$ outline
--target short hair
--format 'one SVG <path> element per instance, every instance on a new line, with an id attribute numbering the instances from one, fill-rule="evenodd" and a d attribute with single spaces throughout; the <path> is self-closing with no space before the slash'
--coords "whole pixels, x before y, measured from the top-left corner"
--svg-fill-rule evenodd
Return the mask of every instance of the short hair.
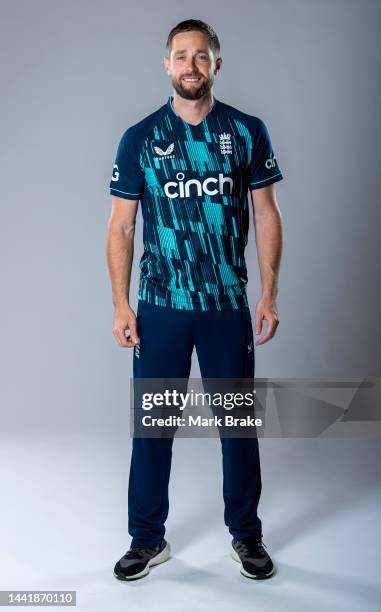
<path id="1" fill-rule="evenodd" d="M 166 47 L 166 53 L 168 57 L 171 51 L 173 38 L 177 33 L 192 31 L 199 31 L 205 34 L 208 38 L 210 46 L 216 58 L 220 56 L 220 44 L 219 39 L 214 29 L 209 25 L 201 20 L 193 19 L 189 19 L 181 22 L 172 28 L 168 36 Z"/>

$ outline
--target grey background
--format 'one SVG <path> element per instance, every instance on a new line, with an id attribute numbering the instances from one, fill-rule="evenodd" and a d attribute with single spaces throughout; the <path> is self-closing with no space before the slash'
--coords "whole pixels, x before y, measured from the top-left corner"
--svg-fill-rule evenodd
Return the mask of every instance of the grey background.
<path id="1" fill-rule="evenodd" d="M 108 187 L 118 141 L 124 129 L 163 104 L 171 91 L 170 82 L 162 66 L 163 45 L 171 25 L 190 14 L 211 21 L 221 39 L 224 65 L 215 82 L 215 96 L 266 120 L 285 179 L 276 188 L 283 217 L 285 241 L 278 298 L 280 325 L 275 340 L 256 350 L 256 376 L 267 377 L 376 377 L 380 375 L 380 263 L 378 173 L 380 151 L 379 2 L 321 1 L 240 2 L 225 8 L 219 2 L 195 3 L 191 10 L 181 9 L 176 2 L 28 2 L 2 3 L 2 160 L 1 165 L 3 277 L 1 309 L 4 394 L 6 424 L 19 426 L 19 419 L 38 426 L 89 426 L 118 421 L 125 412 L 123 382 L 131 374 L 131 352 L 118 348 L 111 333 L 113 311 L 105 257 L 105 235 L 110 206 Z M 249 293 L 252 312 L 260 295 L 253 223 L 246 255 L 249 274 Z M 139 210 L 131 301 L 135 307 L 141 249 L 141 214 Z M 192 375 L 198 376 L 197 362 Z"/>
<path id="2" fill-rule="evenodd" d="M 177 3 L 169 2 L 1 0 L 1 182 L 2 220 L 1 375 L 3 490 L 10 500 L 3 517 L 4 557 L 1 588 L 81 588 L 92 611 L 104 596 L 116 609 L 128 600 L 112 582 L 111 568 L 129 541 L 126 525 L 127 483 L 130 448 L 127 401 L 133 354 L 117 346 L 111 332 L 113 312 L 105 254 L 106 227 L 110 209 L 108 185 L 121 132 L 163 104 L 172 90 L 162 64 L 164 43 L 171 27 L 183 18 L 198 17 L 211 23 L 220 36 L 224 64 L 213 89 L 216 97 L 266 121 L 285 180 L 276 185 L 285 238 L 278 299 L 280 324 L 275 340 L 255 350 L 257 377 L 380 377 L 380 207 L 378 190 L 380 149 L 380 2 L 368 0 L 293 0 Z M 379 595 L 379 554 L 374 548 L 378 497 L 380 447 L 377 441 L 267 441 L 262 441 L 263 483 L 261 513 L 271 550 L 283 564 L 278 593 L 255 590 L 263 609 L 314 609 L 311 598 L 317 587 L 323 599 L 315 609 L 374 609 Z M 152 593 L 143 605 L 156 607 L 165 587 L 172 593 L 171 603 L 164 597 L 167 611 L 198 592 L 200 610 L 232 605 L 251 610 L 253 585 L 240 580 L 237 567 L 215 565 L 214 551 L 228 551 L 229 537 L 223 524 L 218 440 L 189 440 L 177 445 L 171 484 L 173 506 L 167 527 L 179 559 L 151 573 Z M 252 311 L 260 294 L 253 224 L 246 255 Z M 141 214 L 139 209 L 132 292 L 135 307 L 141 244 Z M 366 579 L 359 578 L 358 558 L 366 559 Z M 355 533 L 358 549 L 355 557 L 349 543 Z M 142 609 L 141 590 L 136 593 L 135 609 Z M 221 590 L 221 573 L 225 575 L 226 593 Z M 196 357 L 191 376 L 199 374 Z M 179 600 L 172 589 L 180 585 Z M 335 534 L 334 552 L 328 548 Z"/>

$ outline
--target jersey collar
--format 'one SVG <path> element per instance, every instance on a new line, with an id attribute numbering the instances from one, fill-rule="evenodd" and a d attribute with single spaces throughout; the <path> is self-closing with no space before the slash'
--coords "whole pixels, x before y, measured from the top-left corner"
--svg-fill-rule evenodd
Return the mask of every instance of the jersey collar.
<path id="1" fill-rule="evenodd" d="M 192 128 L 196 128 L 202 125 L 204 122 L 206 120 L 213 114 L 216 108 L 217 102 L 217 100 L 213 94 L 212 99 L 212 104 L 208 112 L 208 113 L 200 123 L 196 125 L 191 124 L 182 119 L 175 111 L 172 105 L 173 97 L 172 93 L 168 98 L 167 105 L 169 111 L 171 115 L 175 117 L 179 120 L 184 124 Z"/>

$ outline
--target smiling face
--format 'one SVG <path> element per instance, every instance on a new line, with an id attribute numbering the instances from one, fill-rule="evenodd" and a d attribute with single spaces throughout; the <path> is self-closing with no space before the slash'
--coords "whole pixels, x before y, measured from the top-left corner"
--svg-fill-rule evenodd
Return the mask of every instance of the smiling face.
<path id="1" fill-rule="evenodd" d="M 214 82 L 214 77 L 220 68 L 222 61 L 221 57 L 216 59 L 212 50 L 209 45 L 209 39 L 203 32 L 197 31 L 190 31 L 176 34 L 172 41 L 172 47 L 169 57 L 164 57 L 164 62 L 167 72 L 171 78 L 173 87 L 178 94 L 185 99 L 194 100 L 199 99 L 210 91 Z"/>

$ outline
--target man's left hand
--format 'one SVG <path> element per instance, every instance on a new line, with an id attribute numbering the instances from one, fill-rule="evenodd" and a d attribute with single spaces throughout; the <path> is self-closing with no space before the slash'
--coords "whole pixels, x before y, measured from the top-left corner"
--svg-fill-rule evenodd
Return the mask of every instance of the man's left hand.
<path id="1" fill-rule="evenodd" d="M 276 332 L 279 322 L 276 302 L 275 298 L 264 296 L 263 295 L 256 305 L 255 316 L 255 334 L 258 335 L 262 332 L 263 320 L 267 320 L 267 326 L 266 333 L 259 339 L 255 342 L 255 346 L 257 346 L 265 343 L 272 339 Z"/>

